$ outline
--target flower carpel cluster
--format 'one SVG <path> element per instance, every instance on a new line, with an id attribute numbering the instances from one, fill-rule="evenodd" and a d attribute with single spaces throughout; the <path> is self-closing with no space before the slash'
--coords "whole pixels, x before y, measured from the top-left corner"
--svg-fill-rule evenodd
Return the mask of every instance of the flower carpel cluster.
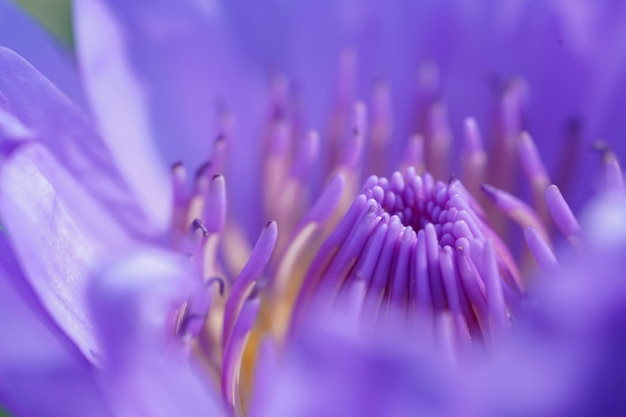
<path id="1" fill-rule="evenodd" d="M 507 248 L 488 225 L 480 207 L 457 179 L 447 182 L 435 181 L 429 173 L 418 175 L 414 168 L 409 168 L 403 174 L 396 172 L 389 179 L 372 176 L 366 182 L 361 193 L 355 200 L 337 227 L 321 247 L 306 276 L 300 294 L 300 304 L 319 293 L 328 299 L 328 293 L 340 295 L 357 292 L 362 317 L 378 318 L 387 311 L 405 311 L 409 319 L 422 318 L 434 326 L 441 316 L 451 317 L 454 324 L 454 339 L 459 341 L 480 340 L 493 331 L 498 321 L 503 329 L 508 326 L 509 310 L 523 290 L 517 279 L 517 269 Z"/>

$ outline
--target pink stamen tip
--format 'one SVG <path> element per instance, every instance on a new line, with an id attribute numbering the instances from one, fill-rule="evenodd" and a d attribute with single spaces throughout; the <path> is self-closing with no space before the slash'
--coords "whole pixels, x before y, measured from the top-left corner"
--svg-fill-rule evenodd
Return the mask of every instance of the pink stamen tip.
<path id="1" fill-rule="evenodd" d="M 480 131 L 476 122 L 474 118 L 469 117 L 464 120 L 464 143 L 466 151 L 469 155 L 480 152 L 483 152 L 483 148 L 482 137 Z"/>
<path id="2" fill-rule="evenodd" d="M 580 230 L 580 226 L 574 214 L 556 185 L 550 185 L 546 191 L 546 203 L 553 220 L 563 235 L 569 238 L 573 237 L 579 234 Z"/>
<path id="3" fill-rule="evenodd" d="M 544 179 L 548 182 L 548 177 L 546 169 L 542 161 L 538 151 L 532 138 L 527 132 L 522 132 L 518 144 L 518 151 L 522 167 L 526 175 L 529 179 L 538 178 Z"/>
<path id="4" fill-rule="evenodd" d="M 624 182 L 623 173 L 618 161 L 614 155 L 614 156 L 605 162 L 605 182 L 607 189 L 612 190 L 624 190 Z"/>
<path id="5" fill-rule="evenodd" d="M 544 237 L 548 238 L 548 234 L 542 222 L 535 211 L 525 203 L 516 197 L 505 191 L 496 188 L 487 184 L 481 185 L 481 190 L 491 199 L 498 209 L 499 209 L 523 228 L 531 225 L 537 228 Z"/>
<path id="6" fill-rule="evenodd" d="M 555 267 L 558 267 L 557 259 L 547 243 L 539 233 L 536 228 L 532 226 L 528 226 L 524 231 L 525 240 L 529 248 L 539 267 L 545 272 L 549 272 L 553 271 Z"/>
<path id="7" fill-rule="evenodd" d="M 214 175 L 211 180 L 207 196 L 205 202 L 203 217 L 205 220 L 207 228 L 210 232 L 217 233 L 221 233 L 225 226 L 227 213 L 227 200 L 225 178 L 221 175 Z"/>

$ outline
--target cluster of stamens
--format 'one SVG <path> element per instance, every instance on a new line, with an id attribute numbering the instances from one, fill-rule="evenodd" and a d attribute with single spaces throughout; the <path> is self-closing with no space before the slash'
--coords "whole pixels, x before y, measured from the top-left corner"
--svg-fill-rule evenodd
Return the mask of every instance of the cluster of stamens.
<path id="1" fill-rule="evenodd" d="M 481 209 L 458 180 L 453 179 L 446 183 L 435 181 L 429 173 L 419 176 L 413 168 L 408 168 L 404 174 L 394 173 L 390 180 L 373 176 L 367 180 L 361 194 L 354 201 L 343 219 L 321 247 L 309 268 L 299 295 L 298 307 L 302 308 L 315 294 L 330 297 L 351 291 L 354 286 L 361 286 L 362 315 L 371 319 L 380 316 L 390 309 L 401 310 L 435 324 L 438 314 L 450 315 L 455 323 L 455 335 L 463 342 L 474 339 L 483 340 L 488 333 L 505 330 L 508 325 L 509 310 L 514 307 L 523 290 L 517 269 L 506 247 L 486 223 Z"/>
<path id="2" fill-rule="evenodd" d="M 174 331 L 177 336 L 188 343 L 191 349 L 206 369 L 221 384 L 224 401 L 233 410 L 238 407 L 239 389 L 239 371 L 245 346 L 257 315 L 259 299 L 255 289 L 276 243 L 277 233 L 276 222 L 268 222 L 262 230 L 253 250 L 232 239 L 239 234 L 226 222 L 226 187 L 224 177 L 215 171 L 220 168 L 218 163 L 206 163 L 196 173 L 190 193 L 186 189 L 186 173 L 183 164 L 176 164 L 171 168 L 174 200 L 170 245 L 182 254 L 192 274 L 205 289 L 181 305 L 174 319 Z M 233 247 L 247 258 L 243 266 L 232 260 L 238 256 L 218 256 L 221 244 Z M 216 162 L 221 163 L 224 151 L 225 137 L 216 143 Z"/>

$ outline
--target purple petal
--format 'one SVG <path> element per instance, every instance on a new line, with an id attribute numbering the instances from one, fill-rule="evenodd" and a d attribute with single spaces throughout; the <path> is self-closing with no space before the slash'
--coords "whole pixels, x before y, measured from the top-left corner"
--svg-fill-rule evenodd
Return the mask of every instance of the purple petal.
<path id="1" fill-rule="evenodd" d="M 189 416 L 224 415 L 216 395 L 217 390 L 208 379 L 200 373 L 201 367 L 187 356 L 185 340 L 178 338 L 175 329 L 176 316 L 184 302 L 191 299 L 202 287 L 183 267 L 178 255 L 157 250 L 146 249 L 133 253 L 106 266 L 94 276 L 89 291 L 89 298 L 95 322 L 103 347 L 103 381 L 109 401 L 118 415 L 143 415 L 153 417 L 180 415 Z"/>
<path id="2" fill-rule="evenodd" d="M 611 240 L 598 240 L 593 236 L 587 236 L 585 250 L 567 254 L 561 270 L 551 271 L 552 276 L 537 280 L 532 293 L 535 302 L 528 305 L 525 314 L 516 317 L 516 333 L 492 355 L 487 371 L 483 373 L 484 383 L 475 384 L 479 389 L 475 396 L 484 406 L 481 415 L 623 415 L 626 409 L 623 393 L 626 373 L 626 362 L 622 353 L 626 347 L 626 309 L 623 301 L 626 294 L 626 284 L 623 273 L 625 267 L 626 237 L 623 227 L 614 220 L 621 216 L 623 222 L 625 203 L 623 196 L 617 200 L 613 197 L 599 199 L 588 210 L 587 219 L 583 218 L 582 230 L 594 227 L 601 221 L 621 232 L 612 234 Z"/>
<path id="3" fill-rule="evenodd" d="M 102 417 L 111 415 L 97 386 L 93 376 L 93 370 L 74 344 L 49 317 L 30 288 L 17 263 L 6 239 L 6 235 L 2 233 L 0 247 L 2 255 L 0 261 L 0 332 L 4 335 L 0 348 L 0 403 L 11 415 L 28 417 L 47 416 L 56 417 L 88 415 Z"/>
<path id="4" fill-rule="evenodd" d="M 463 394 L 443 361 L 431 361 L 434 351 L 428 350 L 426 341 L 417 339 L 401 344 L 398 339 L 399 333 L 384 334 L 377 332 L 375 337 L 368 337 L 354 329 L 358 327 L 349 314 L 326 315 L 314 310 L 293 335 L 277 360 L 274 370 L 263 369 L 264 373 L 258 376 L 268 385 L 262 388 L 263 397 L 255 397 L 250 415 L 280 417 L 321 416 L 344 417 L 405 416 L 426 415 L 431 416 L 466 415 L 467 409 L 461 411 Z"/>
<path id="5" fill-rule="evenodd" d="M 13 52 L 4 48 L 0 48 L 0 65 L 3 69 L 0 79 L 0 109 L 3 114 L 0 118 L 1 131 L 0 142 L 19 141 L 27 139 L 39 141 L 51 150 L 59 161 L 77 178 L 87 185 L 87 191 L 92 193 L 114 210 L 111 211 L 126 223 L 135 232 L 144 234 L 155 233 L 154 226 L 142 211 L 143 207 L 137 207 L 133 195 L 119 172 L 115 167 L 108 149 L 101 140 L 86 116 L 69 99 L 27 62 Z M 16 119 L 24 127 L 18 130 L 4 126 L 12 119 Z M 10 125 L 14 127 L 18 123 L 13 121 Z"/>
<path id="6" fill-rule="evenodd" d="M 173 253 L 145 248 L 111 262 L 95 273 L 89 284 L 87 296 L 99 337 L 103 345 L 104 367 L 110 368 L 127 366 L 140 353 L 164 354 L 169 344 L 175 344 L 175 334 L 176 311 L 193 296 L 195 291 L 201 291 L 200 284 L 194 280 L 191 271 L 185 271 L 181 257 Z"/>
<path id="7" fill-rule="evenodd" d="M 170 220 L 171 202 L 165 167 L 161 162 L 153 145 L 154 133 L 151 129 L 148 111 L 149 103 L 140 80 L 133 72 L 126 57 L 126 47 L 120 27 L 111 11 L 99 0 L 82 0 L 76 2 L 74 11 L 77 16 L 75 21 L 78 38 L 78 53 L 91 107 L 104 138 L 121 173 L 127 180 L 141 207 L 149 209 L 149 214 L 159 225 L 164 226 Z M 97 16 L 97 23 L 91 20 Z"/>
<path id="8" fill-rule="evenodd" d="M 129 247 L 131 241 L 121 228 L 41 145 L 24 143 L 5 156 L 0 169 L 0 211 L 4 226 L 10 236 L 19 261 L 30 284 L 48 313 L 77 345 L 84 355 L 93 360 L 99 349 L 94 337 L 92 320 L 87 310 L 86 289 L 88 281 L 88 271 L 108 256 Z"/>
<path id="9" fill-rule="evenodd" d="M 147 1 L 130 2 L 117 0 L 81 0 L 73 3 L 78 43 L 78 54 L 92 105 L 115 155 L 124 155 L 129 139 L 146 143 L 152 141 L 157 147 L 167 167 L 176 161 L 184 161 L 186 166 L 196 167 L 211 157 L 213 143 L 219 132 L 219 118 L 218 109 L 225 106 L 236 121 L 233 151 L 238 157 L 236 166 L 230 166 L 229 181 L 242 197 L 252 193 L 251 184 L 243 181 L 241 170 L 255 167 L 254 152 L 258 145 L 256 130 L 259 125 L 264 97 L 256 75 L 238 58 L 223 19 L 220 3 L 185 0 L 163 0 L 157 4 Z M 127 155 L 126 161 L 119 159 L 128 174 L 134 168 L 138 175 L 135 184 L 139 184 L 141 170 L 132 164 L 136 155 Z M 125 88 L 124 95 L 118 95 L 120 82 Z M 132 136 L 121 130 L 123 125 L 125 129 L 132 129 Z M 240 216 L 251 222 L 250 216 L 245 216 Z"/>

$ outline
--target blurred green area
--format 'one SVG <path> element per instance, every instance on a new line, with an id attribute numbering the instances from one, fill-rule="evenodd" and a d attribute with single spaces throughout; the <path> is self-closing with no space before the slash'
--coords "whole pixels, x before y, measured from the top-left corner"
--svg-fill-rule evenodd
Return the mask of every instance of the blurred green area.
<path id="1" fill-rule="evenodd" d="M 71 0 L 13 0 L 37 19 L 57 38 L 64 44 L 69 47 L 73 46 L 73 41 L 71 25 Z"/>

